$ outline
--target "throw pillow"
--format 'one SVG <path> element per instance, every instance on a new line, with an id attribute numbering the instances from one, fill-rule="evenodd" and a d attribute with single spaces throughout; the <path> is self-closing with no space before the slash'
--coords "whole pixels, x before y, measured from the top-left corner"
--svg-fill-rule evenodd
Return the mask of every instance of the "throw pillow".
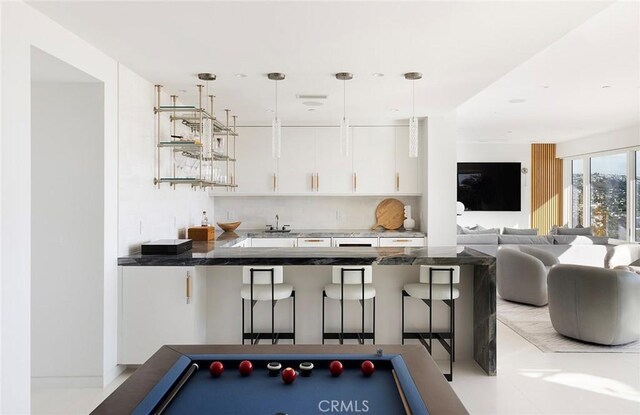
<path id="1" fill-rule="evenodd" d="M 523 229 L 517 228 L 509 228 L 505 227 L 504 229 L 503 227 L 503 235 L 538 235 L 538 228 Z"/>
<path id="2" fill-rule="evenodd" d="M 593 235 L 592 230 L 589 226 L 588 228 L 557 228 L 557 235 L 576 235 L 591 236 Z"/>

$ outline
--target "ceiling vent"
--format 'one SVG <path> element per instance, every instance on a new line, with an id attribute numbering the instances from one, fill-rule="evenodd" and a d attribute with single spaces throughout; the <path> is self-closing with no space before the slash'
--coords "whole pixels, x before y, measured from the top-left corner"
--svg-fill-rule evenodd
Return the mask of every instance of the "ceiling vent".
<path id="1" fill-rule="evenodd" d="M 296 98 L 300 99 L 311 100 L 326 100 L 329 96 L 325 94 L 298 94 L 297 93 Z"/>

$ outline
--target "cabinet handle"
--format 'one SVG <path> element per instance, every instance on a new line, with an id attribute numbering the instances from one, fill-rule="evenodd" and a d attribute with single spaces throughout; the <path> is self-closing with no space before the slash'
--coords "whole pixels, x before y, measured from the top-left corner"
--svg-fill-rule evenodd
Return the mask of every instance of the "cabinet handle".
<path id="1" fill-rule="evenodd" d="M 353 183 L 354 191 L 357 191 L 357 173 L 354 173 L 353 176 Z"/>
<path id="2" fill-rule="evenodd" d="M 273 175 L 273 190 L 275 193 L 276 189 L 277 180 L 275 172 Z"/>
<path id="3" fill-rule="evenodd" d="M 305 239 L 305 242 L 323 242 L 323 240 L 319 239 Z"/>
<path id="4" fill-rule="evenodd" d="M 398 239 L 394 240 L 394 242 L 411 242 L 411 240 L 407 239 Z"/>
<path id="5" fill-rule="evenodd" d="M 319 175 L 320 174 L 316 173 L 316 192 L 320 191 L 319 190 Z"/>
<path id="6" fill-rule="evenodd" d="M 398 172 L 396 175 L 396 191 L 399 191 L 400 185 L 400 176 Z"/>
<path id="7" fill-rule="evenodd" d="M 314 175 L 312 172 L 311 179 L 311 190 L 313 193 L 314 189 Z"/>
<path id="8" fill-rule="evenodd" d="M 189 304 L 190 304 L 191 300 L 191 293 L 192 289 L 191 284 L 191 277 L 190 272 L 187 272 L 186 279 L 186 303 Z"/>

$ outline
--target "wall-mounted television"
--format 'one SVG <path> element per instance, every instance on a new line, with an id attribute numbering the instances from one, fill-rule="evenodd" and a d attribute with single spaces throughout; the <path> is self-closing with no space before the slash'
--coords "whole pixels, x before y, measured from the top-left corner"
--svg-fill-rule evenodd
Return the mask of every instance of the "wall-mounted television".
<path id="1" fill-rule="evenodd" d="M 469 163 L 457 163 L 457 200 L 465 204 L 465 210 L 474 211 L 521 211 L 521 163 L 509 162 L 493 162 L 489 163 L 475 162 Z"/>

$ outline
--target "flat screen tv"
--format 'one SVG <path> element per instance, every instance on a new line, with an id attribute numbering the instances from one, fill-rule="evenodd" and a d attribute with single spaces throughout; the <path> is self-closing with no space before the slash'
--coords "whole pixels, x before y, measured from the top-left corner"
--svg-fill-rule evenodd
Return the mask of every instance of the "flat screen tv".
<path id="1" fill-rule="evenodd" d="M 521 211 L 521 163 L 507 162 L 479 163 L 457 163 L 457 200 L 465 204 L 465 210 L 474 211 Z"/>

